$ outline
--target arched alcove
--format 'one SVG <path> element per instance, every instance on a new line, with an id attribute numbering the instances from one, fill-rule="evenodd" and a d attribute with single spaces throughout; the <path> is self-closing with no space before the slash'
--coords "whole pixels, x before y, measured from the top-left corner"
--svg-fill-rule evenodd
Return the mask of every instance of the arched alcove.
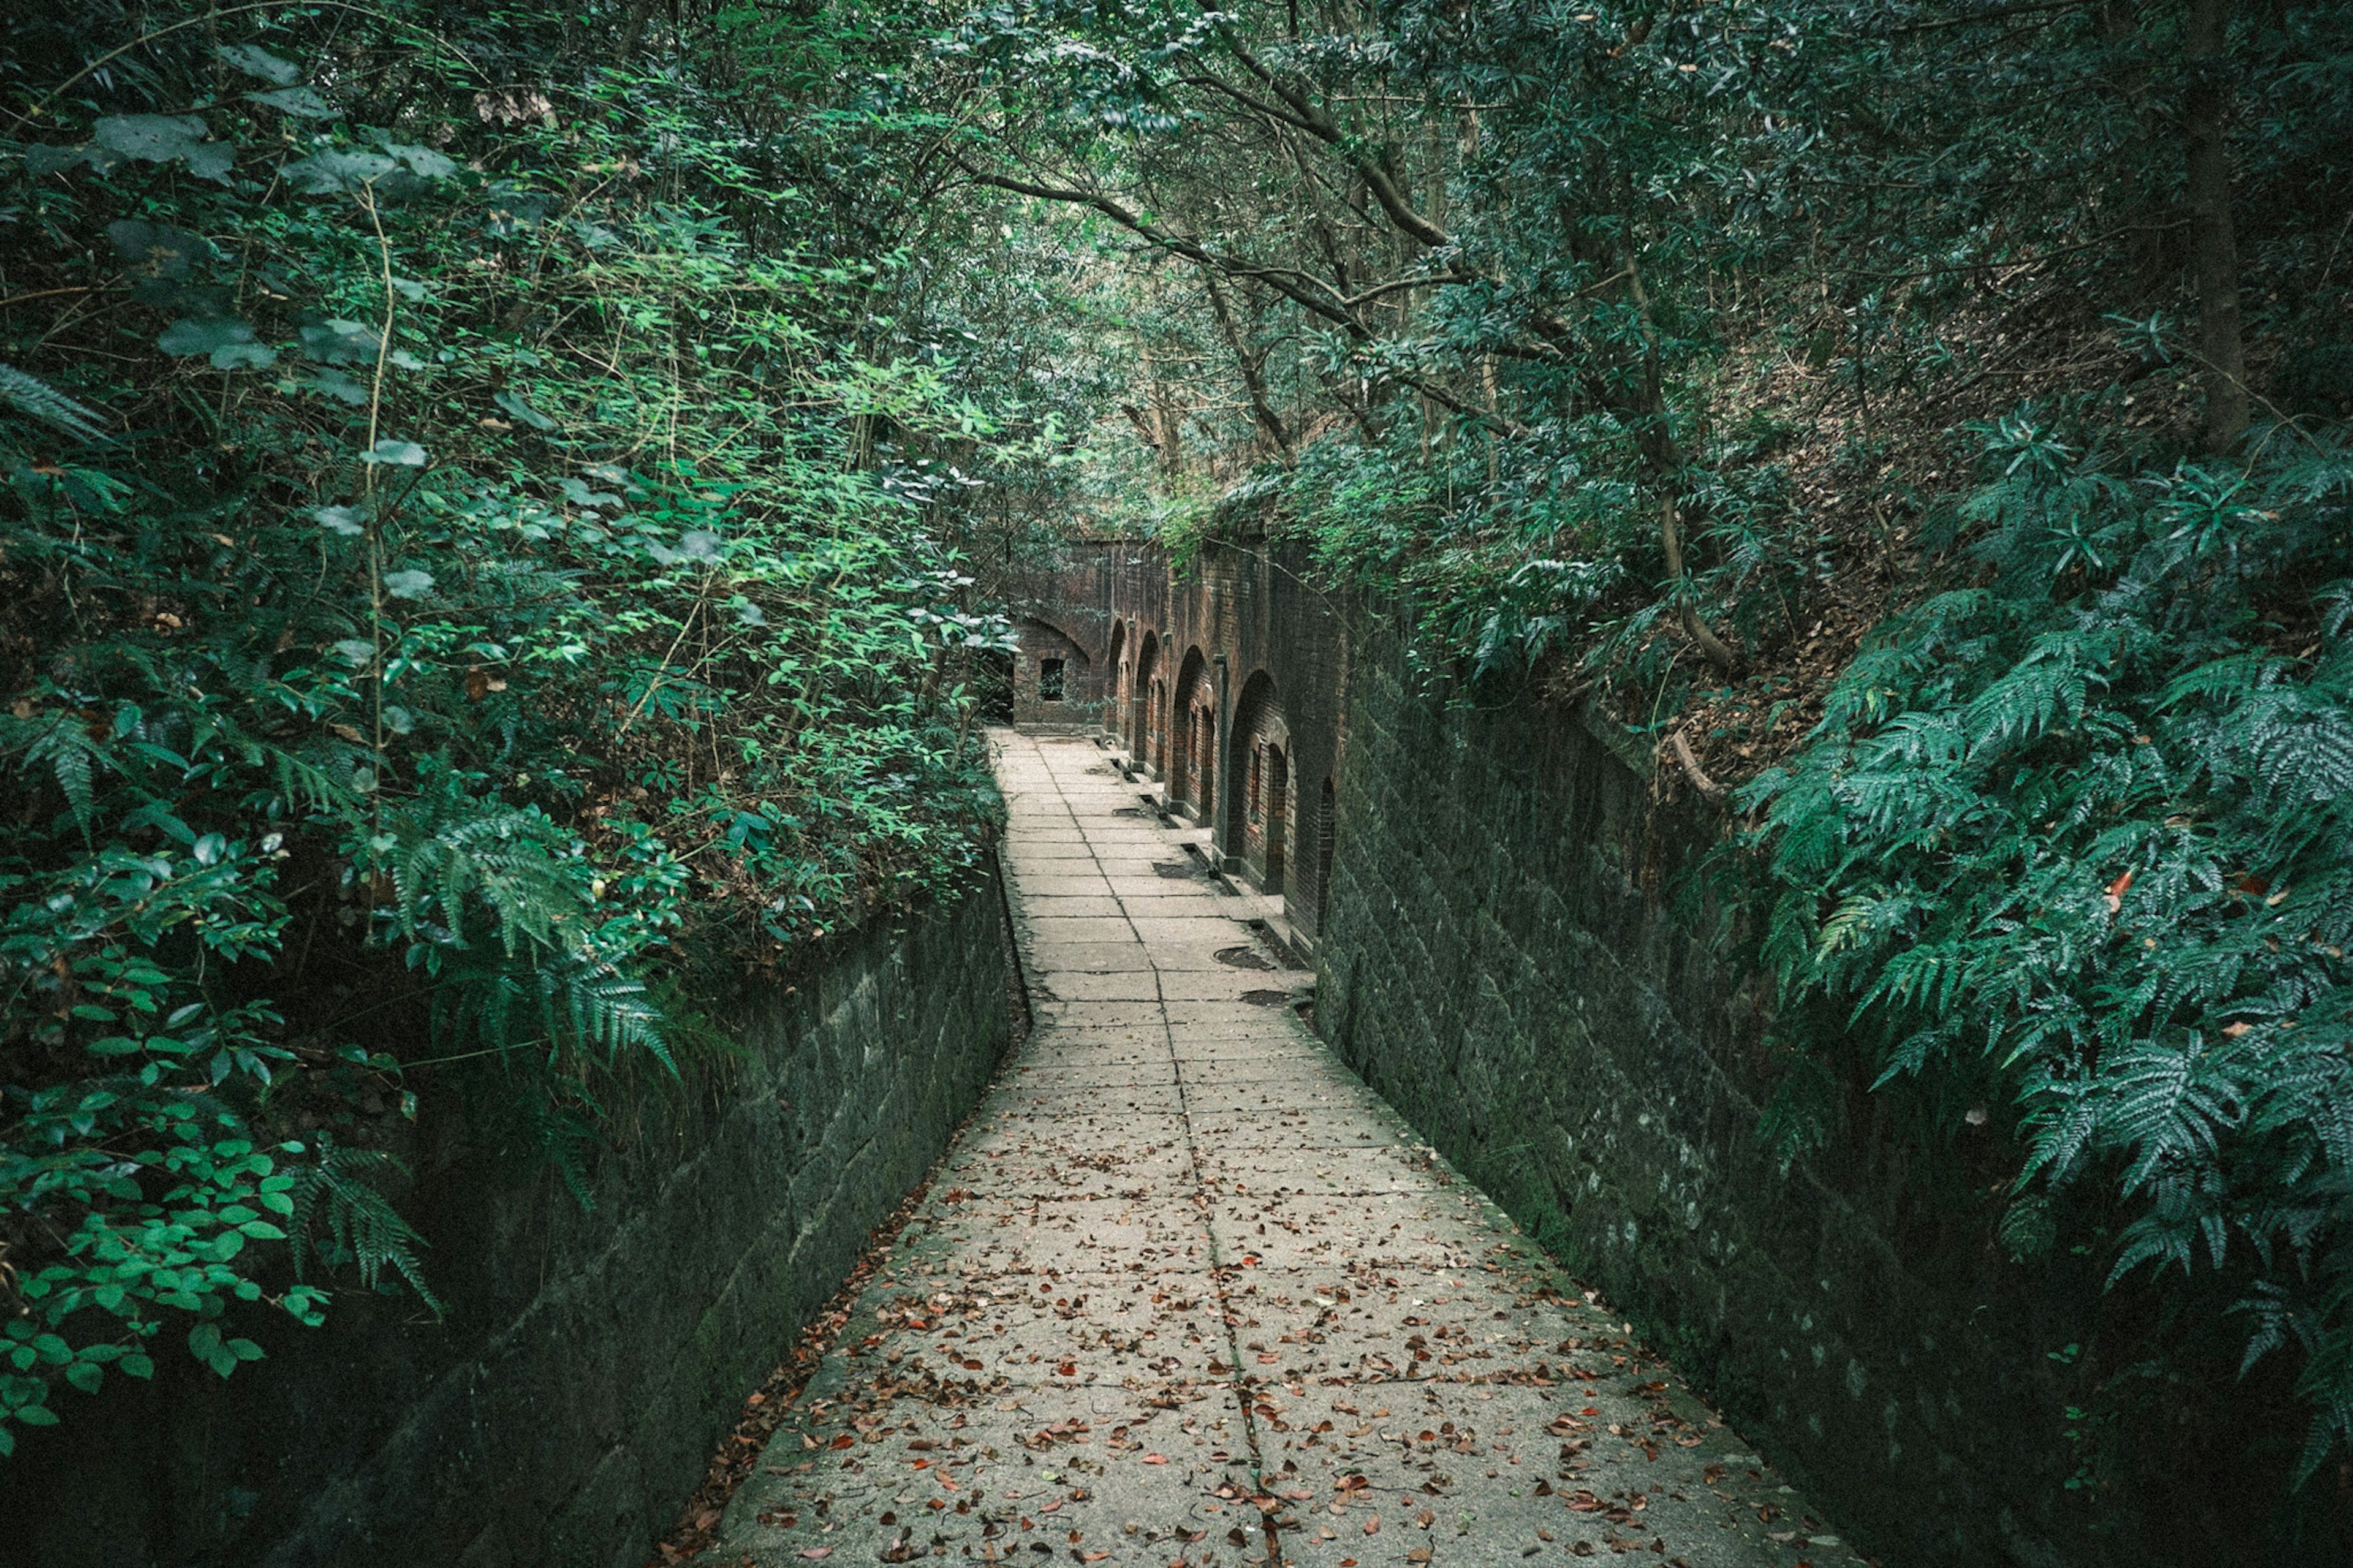
<path id="1" fill-rule="evenodd" d="M 1103 674 L 1103 705 L 1101 723 L 1105 730 L 1117 733 L 1123 730 L 1130 678 L 1129 660 L 1130 647 L 1124 621 L 1115 619 L 1113 624 L 1106 665 Z"/>
<path id="2" fill-rule="evenodd" d="M 1065 630 L 1036 616 L 1023 616 L 1015 623 L 1019 649 L 1013 662 L 1013 708 L 1016 725 L 1052 728 L 1084 725 L 1100 709 L 1101 698 L 1094 665 L 1082 646 Z"/>
<path id="3" fill-rule="evenodd" d="M 1138 655 L 1128 721 L 1130 743 L 1138 760 L 1158 773 L 1166 775 L 1166 758 L 1160 743 L 1165 679 L 1159 668 L 1160 641 L 1156 630 L 1147 628 L 1143 635 Z"/>
<path id="4" fill-rule="evenodd" d="M 1234 706 L 1225 776 L 1228 784 L 1224 840 L 1227 853 L 1241 861 L 1247 872 L 1267 893 L 1279 893 L 1286 888 L 1292 858 L 1292 826 L 1298 816 L 1292 793 L 1292 742 L 1271 677 L 1262 668 L 1250 674 Z"/>
<path id="5" fill-rule="evenodd" d="M 1215 820 L 1211 814 L 1216 795 L 1217 700 L 1206 657 L 1198 645 L 1188 648 L 1179 668 L 1172 712 L 1168 798 L 1172 806 L 1186 806 L 1196 821 L 1208 825 Z"/>

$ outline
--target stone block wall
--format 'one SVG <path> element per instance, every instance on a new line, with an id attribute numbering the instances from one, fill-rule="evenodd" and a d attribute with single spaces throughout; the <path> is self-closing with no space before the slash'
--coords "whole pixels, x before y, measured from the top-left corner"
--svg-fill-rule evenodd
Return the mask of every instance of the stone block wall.
<path id="1" fill-rule="evenodd" d="M 595 1207 L 585 1212 L 512 1126 L 464 1126 L 455 1106 L 428 1103 L 422 1123 L 443 1133 L 418 1159 L 418 1190 L 406 1206 L 432 1244 L 423 1262 L 449 1311 L 437 1323 L 409 1296 L 373 1296 L 344 1280 L 323 1329 L 311 1331 L 275 1313 L 241 1324 L 269 1356 L 224 1383 L 166 1344 L 153 1385 L 115 1378 L 95 1403 L 69 1393 L 67 1424 L 30 1436 L 0 1469 L 0 1564 L 65 1568 L 213 1564 L 240 1568 L 638 1568 L 695 1486 L 742 1403 L 847 1275 L 871 1230 L 923 1175 L 984 1089 L 1010 1037 L 1009 947 L 993 875 L 956 900 L 839 937 L 785 984 L 751 998 L 729 1024 L 742 1054 L 693 1074 L 685 1087 L 647 1086 L 592 1165 Z"/>
<path id="2" fill-rule="evenodd" d="M 1318 1029 L 1441 1151 L 1634 1323 L 1869 1551 L 1895 1564 L 2033 1565 L 2172 1560 L 2150 1498 L 2108 1495 L 2096 1520 L 2067 1485 L 2078 1452 L 2064 1436 L 2064 1390 L 2050 1356 L 2091 1304 L 1995 1255 L 1985 1209 L 1966 1193 L 1967 1152 L 1928 1148 L 1863 1119 L 1832 1149 L 1783 1169 L 1756 1131 L 1769 1079 L 1760 1049 L 1767 991 L 1670 919 L 1658 892 L 1720 829 L 1705 817 L 1657 805 L 1641 754 L 1619 755 L 1605 726 L 1525 704 L 1484 708 L 1409 689 L 1397 638 L 1364 616 L 1352 664 L 1333 891 L 1318 949 Z"/>

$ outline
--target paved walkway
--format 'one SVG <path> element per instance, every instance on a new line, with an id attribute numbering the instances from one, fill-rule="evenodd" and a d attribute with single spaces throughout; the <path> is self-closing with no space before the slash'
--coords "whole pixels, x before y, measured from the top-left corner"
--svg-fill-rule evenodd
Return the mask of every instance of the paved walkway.
<path id="1" fill-rule="evenodd" d="M 1243 910 L 1091 742 L 998 732 L 996 741 L 1012 820 L 1006 858 L 1038 1026 L 934 1181 L 929 1198 L 728 1512 L 712 1562 L 770 1564 L 956 1562 L 1245 1568 L 1466 1565 L 1625 1554 L 1691 1568 L 1856 1563 L 1773 1472 L 1328 1053 L 1296 1016 L 1313 976 L 1283 967 L 1233 915 Z"/>

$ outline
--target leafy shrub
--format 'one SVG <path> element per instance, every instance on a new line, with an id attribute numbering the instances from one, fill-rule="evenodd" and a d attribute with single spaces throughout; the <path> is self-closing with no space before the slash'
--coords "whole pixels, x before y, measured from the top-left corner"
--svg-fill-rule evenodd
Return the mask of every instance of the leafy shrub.
<path id="1" fill-rule="evenodd" d="M 434 1063 L 521 1109 L 585 1198 L 578 1157 L 613 1082 L 679 1070 L 678 977 L 773 970 L 796 945 L 883 904 L 955 890 L 995 809 L 972 724 L 968 661 L 1007 638 L 929 521 L 947 488 L 917 453 L 933 426 L 985 445 L 987 419 L 947 402 L 935 374 L 859 361 L 845 330 L 885 276 L 870 264 L 748 237 L 796 209 L 776 160 L 758 169 L 694 75 L 562 60 L 568 14 L 403 5 L 211 23 L 199 7 L 93 17 L 94 66 L 63 17 L 17 19 L 19 116 L 0 177 L 10 319 L 0 380 L 0 641 L 10 667 L 0 734 L 9 798 L 0 841 L 6 1016 L 0 1026 L 0 1285 L 12 1294 L 0 1387 L 0 1454 L 20 1426 L 55 1422 L 54 1389 L 153 1373 L 152 1341 L 169 1331 L 223 1376 L 262 1350 L 230 1330 L 233 1303 L 268 1303 L 315 1324 L 334 1268 L 432 1302 L 392 1149 Z"/>
<path id="2" fill-rule="evenodd" d="M 2026 410 L 1980 429 L 1985 479 L 1956 509 L 1981 583 L 1939 594 L 1883 628 L 1833 688 L 1820 729 L 1791 764 L 1764 773 L 1736 797 L 1762 816 L 1743 847 L 1761 859 L 1763 952 L 1781 983 L 1783 1040 L 1833 1064 L 1858 1051 L 1879 1086 L 1904 1085 L 1946 1133 L 2000 1114 L 2024 1148 L 2000 1232 L 2012 1252 L 2036 1258 L 2065 1241 L 2105 1247 L 2111 1285 L 2137 1270 L 2215 1273 L 2235 1294 L 2249 1363 L 2277 1351 L 2302 1357 L 2301 1386 L 2318 1410 L 2302 1467 L 2306 1476 L 2353 1427 L 2353 458 L 2339 432 L 2320 442 L 2274 430 L 2249 462 L 2181 461 L 2159 469 L 2054 411 Z M 1790 1155 L 1836 1131 L 1808 1101 L 1809 1071 L 1795 1073 L 1767 1123 Z"/>

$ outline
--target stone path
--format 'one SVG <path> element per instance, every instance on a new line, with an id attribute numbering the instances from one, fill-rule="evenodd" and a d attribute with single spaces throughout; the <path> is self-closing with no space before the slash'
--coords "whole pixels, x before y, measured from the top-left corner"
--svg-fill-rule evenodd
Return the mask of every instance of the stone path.
<path id="1" fill-rule="evenodd" d="M 1206 1568 L 1415 1568 L 1630 1554 L 1690 1568 L 1859 1563 L 1746 1446 L 1324 1048 L 1294 1011 L 1313 976 L 1285 968 L 1233 915 L 1243 909 L 1091 742 L 998 733 L 995 741 L 1012 818 L 1006 857 L 1037 1026 L 934 1179 L 928 1199 L 727 1513 L 710 1563 L 771 1564 L 956 1562 Z"/>

